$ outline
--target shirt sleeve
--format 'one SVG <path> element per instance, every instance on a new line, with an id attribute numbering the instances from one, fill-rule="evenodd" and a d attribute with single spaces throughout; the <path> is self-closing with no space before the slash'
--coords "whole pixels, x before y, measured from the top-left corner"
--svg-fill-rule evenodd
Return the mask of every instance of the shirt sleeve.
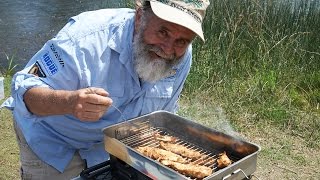
<path id="1" fill-rule="evenodd" d="M 46 42 L 42 48 L 33 56 L 27 64 L 24 69 L 16 73 L 13 77 L 11 87 L 12 96 L 10 103 L 6 103 L 6 107 L 13 110 L 18 111 L 26 116 L 33 116 L 31 112 L 28 111 L 24 102 L 23 97 L 24 93 L 29 89 L 35 87 L 45 87 L 58 90 L 58 89 L 71 90 L 78 89 L 80 85 L 81 74 L 80 67 L 79 63 L 74 60 L 78 58 L 77 51 L 77 47 L 74 43 L 69 37 L 67 31 L 64 31 L 73 23 L 72 19 L 54 38 Z"/>

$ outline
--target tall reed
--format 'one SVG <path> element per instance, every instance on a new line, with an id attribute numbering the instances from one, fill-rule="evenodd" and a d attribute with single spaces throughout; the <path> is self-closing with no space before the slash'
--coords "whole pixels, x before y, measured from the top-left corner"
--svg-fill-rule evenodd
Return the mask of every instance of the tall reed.
<path id="1" fill-rule="evenodd" d="M 273 0 L 212 0 L 207 12 L 204 25 L 206 42 L 202 43 L 198 39 L 194 44 L 194 52 L 192 69 L 185 86 L 184 92 L 190 99 L 195 94 L 206 92 L 212 97 L 207 97 L 221 102 L 227 108 L 230 115 L 237 119 L 243 108 L 249 112 L 257 114 L 255 121 L 267 120 L 278 125 L 295 128 L 302 131 L 302 127 L 314 128 L 319 123 L 320 81 L 320 1 L 314 0 L 283 0 L 279 1 Z M 307 118 L 307 124 L 302 124 L 306 121 L 298 121 L 303 111 L 309 113 L 311 120 Z M 319 132 L 314 138 L 320 138 Z"/>

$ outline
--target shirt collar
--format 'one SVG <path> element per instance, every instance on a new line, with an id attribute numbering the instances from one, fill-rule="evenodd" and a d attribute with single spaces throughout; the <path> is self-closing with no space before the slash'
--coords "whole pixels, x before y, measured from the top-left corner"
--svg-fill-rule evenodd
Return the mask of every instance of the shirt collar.
<path id="1" fill-rule="evenodd" d="M 134 15 L 125 19 L 120 23 L 116 24 L 116 27 L 115 27 L 111 30 L 112 34 L 110 40 L 109 38 L 108 44 L 109 48 L 119 53 L 119 61 L 124 65 L 135 81 L 138 86 L 140 86 L 140 84 L 138 76 L 135 71 L 133 65 L 133 50 L 132 46 L 133 41 L 134 25 L 135 16 Z"/>
<path id="2" fill-rule="evenodd" d="M 120 58 L 121 63 L 126 64 L 128 60 L 129 60 L 133 59 L 129 56 L 132 56 L 132 46 L 134 27 L 134 16 L 130 16 L 132 17 L 126 19 L 121 23 L 117 24 L 117 26 L 112 29 L 112 33 L 111 37 L 108 42 L 108 46 L 113 50 L 117 52 L 122 56 L 127 56 L 125 57 Z"/>

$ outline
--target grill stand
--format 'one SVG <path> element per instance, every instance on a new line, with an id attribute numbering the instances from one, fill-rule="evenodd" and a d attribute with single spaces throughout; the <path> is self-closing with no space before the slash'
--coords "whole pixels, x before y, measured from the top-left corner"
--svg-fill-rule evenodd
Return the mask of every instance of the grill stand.
<path id="1" fill-rule="evenodd" d="M 113 176 L 120 180 L 150 180 L 152 179 L 148 177 L 142 173 L 133 168 L 123 161 L 119 159 L 114 156 L 110 155 L 111 170 L 112 176 Z"/>

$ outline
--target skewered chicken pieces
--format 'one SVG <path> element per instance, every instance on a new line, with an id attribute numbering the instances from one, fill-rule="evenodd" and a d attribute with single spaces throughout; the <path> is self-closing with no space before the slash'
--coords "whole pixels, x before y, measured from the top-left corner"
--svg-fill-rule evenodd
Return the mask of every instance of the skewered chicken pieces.
<path id="1" fill-rule="evenodd" d="M 144 147 L 138 147 L 137 150 L 138 151 L 144 155 L 156 160 L 160 161 L 161 160 L 168 160 L 176 162 L 185 163 L 187 162 L 186 159 L 185 159 L 179 155 L 176 154 L 166 150 L 154 147 L 150 147 L 146 146 Z"/>
<path id="2" fill-rule="evenodd" d="M 174 153 L 190 159 L 195 160 L 202 157 L 201 153 L 195 150 L 188 149 L 186 146 L 177 144 L 162 142 L 160 142 L 160 147 L 163 149 L 170 151 Z"/>
<path id="3" fill-rule="evenodd" d="M 219 158 L 217 160 L 218 168 L 223 168 L 228 166 L 232 163 L 231 161 L 226 154 L 225 150 L 224 152 L 219 154 Z"/>
<path id="4" fill-rule="evenodd" d="M 201 179 L 212 174 L 212 169 L 208 167 L 199 165 L 186 164 L 178 163 L 180 162 L 175 162 L 168 160 L 161 160 L 160 163 L 162 163 L 162 164 L 170 167 L 176 170 L 182 174 L 195 178 L 201 178 Z"/>
<path id="5" fill-rule="evenodd" d="M 208 157 L 198 151 L 193 149 L 190 149 L 186 146 L 179 144 L 178 139 L 172 136 L 164 135 L 157 133 L 153 135 L 155 139 L 160 143 L 159 147 L 144 146 L 140 146 L 136 148 L 137 151 L 148 157 L 158 161 L 164 165 L 169 167 L 179 172 L 180 173 L 192 178 L 202 179 L 209 176 L 213 173 L 213 169 L 205 165 L 201 165 L 201 159 L 205 159 L 208 164 Z M 221 169 L 222 168 L 229 166 L 232 162 L 228 157 L 225 152 L 219 154 L 217 159 L 214 159 L 211 157 L 213 160 L 212 163 L 217 162 L 217 167 Z"/>
<path id="6" fill-rule="evenodd" d="M 173 137 L 174 136 L 162 135 L 158 133 L 157 133 L 155 134 L 154 135 L 155 139 L 159 141 L 168 142 L 172 142 L 172 143 L 176 142 L 177 138 Z"/>

